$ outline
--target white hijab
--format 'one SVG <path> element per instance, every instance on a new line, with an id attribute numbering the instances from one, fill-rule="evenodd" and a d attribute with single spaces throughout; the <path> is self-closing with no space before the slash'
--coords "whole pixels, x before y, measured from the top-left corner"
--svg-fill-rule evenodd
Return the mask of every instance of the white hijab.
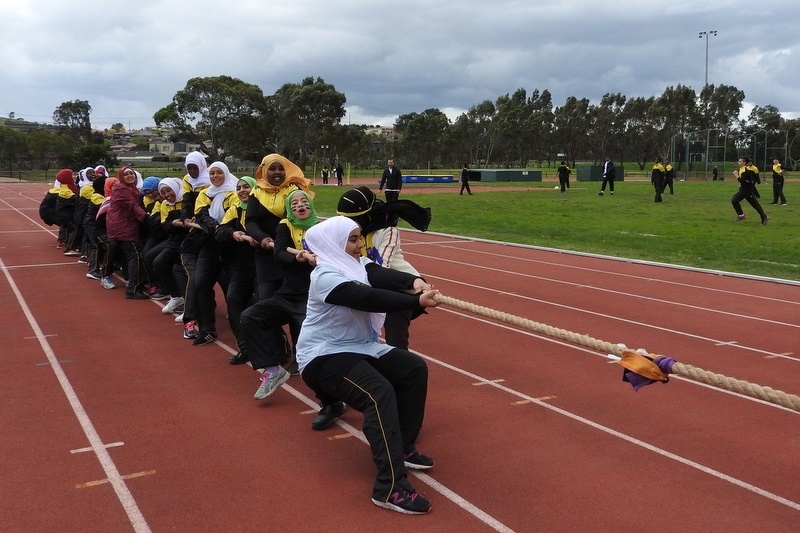
<path id="1" fill-rule="evenodd" d="M 79 189 L 86 185 L 91 185 L 93 181 L 88 178 L 87 173 L 88 170 L 94 170 L 94 167 L 86 167 L 78 172 L 78 180 L 77 185 Z"/>
<path id="2" fill-rule="evenodd" d="M 209 185 L 211 183 L 209 178 L 207 165 L 205 157 L 201 152 L 195 151 L 188 154 L 185 159 L 185 164 L 188 173 L 188 165 L 193 164 L 197 166 L 199 170 L 199 174 L 197 178 L 189 177 L 189 182 L 193 189 Z"/>
<path id="3" fill-rule="evenodd" d="M 209 213 L 217 222 L 221 222 L 225 214 L 224 201 L 227 196 L 227 192 L 231 191 L 235 192 L 238 183 L 238 179 L 235 175 L 231 174 L 226 164 L 222 162 L 213 162 L 207 169 L 218 168 L 222 170 L 225 176 L 224 182 L 219 186 L 212 185 L 206 189 L 206 194 L 213 200 L 209 208 Z"/>
<path id="4" fill-rule="evenodd" d="M 159 181 L 158 188 L 160 192 L 163 189 L 169 189 L 173 191 L 175 195 L 175 202 L 168 202 L 165 197 L 163 201 L 169 205 L 174 205 L 181 201 L 184 193 L 181 180 L 179 178 L 169 177 L 163 179 Z"/>
<path id="5" fill-rule="evenodd" d="M 365 268 L 361 261 L 346 253 L 345 249 L 351 232 L 360 227 L 353 219 L 342 216 L 333 216 L 309 228 L 305 234 L 305 240 L 308 248 L 317 256 L 317 266 L 327 266 L 337 270 L 346 277 L 351 280 L 370 286 Z M 371 327 L 379 334 L 385 318 L 385 313 L 370 313 Z"/>

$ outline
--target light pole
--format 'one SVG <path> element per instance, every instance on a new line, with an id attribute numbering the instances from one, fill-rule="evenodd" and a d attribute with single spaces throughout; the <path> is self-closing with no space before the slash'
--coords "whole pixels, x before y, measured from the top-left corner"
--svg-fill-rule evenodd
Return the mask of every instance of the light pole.
<path id="1" fill-rule="evenodd" d="M 704 87 L 708 85 L 708 66 L 709 44 L 709 35 L 717 36 L 718 32 L 715 30 L 710 30 L 708 31 L 703 31 L 699 32 L 699 38 L 703 38 L 705 36 L 706 43 L 705 44 L 705 82 Z"/>

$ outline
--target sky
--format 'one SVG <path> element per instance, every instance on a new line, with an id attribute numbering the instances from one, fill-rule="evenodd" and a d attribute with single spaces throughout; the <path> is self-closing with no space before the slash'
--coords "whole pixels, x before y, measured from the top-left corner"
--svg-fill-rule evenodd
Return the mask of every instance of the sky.
<path id="1" fill-rule="evenodd" d="M 667 87 L 689 86 L 699 93 L 708 77 L 709 84 L 735 86 L 745 93 L 744 117 L 755 106 L 775 105 L 786 118 L 800 118 L 800 31 L 792 2 L 781 0 L 678 0 L 666 1 L 644 0 L 457 0 L 291 0 L 283 3 L 272 0 L 151 0 L 120 2 L 85 0 L 0 0 L 0 116 L 50 123 L 55 109 L 63 103 L 81 99 L 90 103 L 92 126 L 101 130 L 120 122 L 129 130 L 154 125 L 153 114 L 169 104 L 190 78 L 227 75 L 256 85 L 268 96 L 287 83 L 299 83 L 306 77 L 321 78 L 346 96 L 344 123 L 392 126 L 399 115 L 437 108 L 453 120 L 473 106 L 522 89 L 549 91 L 557 108 L 571 95 L 598 103 L 605 93 L 620 93 L 628 97 L 660 96 Z"/>

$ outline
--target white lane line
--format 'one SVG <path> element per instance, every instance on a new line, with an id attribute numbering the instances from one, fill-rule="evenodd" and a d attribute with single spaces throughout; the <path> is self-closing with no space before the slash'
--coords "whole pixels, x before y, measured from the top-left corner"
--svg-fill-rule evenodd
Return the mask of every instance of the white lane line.
<path id="1" fill-rule="evenodd" d="M 0 268 L 3 272 L 25 316 L 50 364 L 57 379 L 80 425 L 100 463 L 106 475 L 126 513 L 131 524 L 137 533 L 147 533 L 151 531 L 137 504 L 107 450 L 61 366 L 15 282 L 5 267 L 4 262 L 0 256 Z"/>
<path id="2" fill-rule="evenodd" d="M 589 348 L 525 330 L 516 327 L 467 314 L 459 311 L 441 307 L 439 307 L 435 310 L 454 314 L 472 320 L 484 323 L 494 327 L 503 329 L 539 339 L 550 343 L 559 345 L 570 349 L 587 353 L 591 355 L 603 358 L 608 359 L 607 364 L 618 364 L 620 357 L 612 354 L 603 354 Z M 740 399 L 761 404 L 767 407 L 783 410 L 789 413 L 796 414 L 800 414 L 796 411 L 764 400 L 733 391 L 723 389 L 704 383 L 680 376 L 675 375 L 671 375 L 669 380 L 679 380 L 691 385 L 708 389 L 718 393 L 726 394 L 738 397 Z"/>
<path id="3" fill-rule="evenodd" d="M 469 378 L 474 381 L 482 381 L 488 385 L 515 397 L 522 399 L 590 427 L 652 452 L 663 457 L 673 460 L 684 465 L 732 484 L 738 487 L 798 511 L 800 511 L 800 503 L 793 501 L 721 472 L 643 441 L 560 408 L 551 405 L 543 401 L 467 371 L 419 352 L 415 352 L 426 360 Z"/>
<path id="4" fill-rule="evenodd" d="M 612 319 L 616 322 L 623 322 L 643 327 L 659 330 L 663 330 L 665 326 L 651 324 L 576 307 L 558 303 L 552 301 L 535 298 L 493 288 L 459 281 L 453 279 L 426 273 L 422 273 L 428 278 L 446 281 L 455 284 L 479 289 L 496 294 L 504 295 L 544 304 L 559 308 L 605 318 Z M 788 356 L 740 344 L 735 341 L 724 341 L 673 329 L 669 330 L 673 334 L 707 342 L 716 345 L 727 345 L 737 349 L 758 353 L 767 356 L 771 356 L 796 362 L 800 362 L 800 358 Z"/>
<path id="5" fill-rule="evenodd" d="M 468 266 L 473 268 L 528 278 L 550 283 L 558 283 L 580 288 L 585 288 L 601 292 L 643 300 L 695 310 L 699 310 L 704 312 L 720 314 L 737 318 L 744 318 L 754 321 L 773 324 L 785 327 L 800 328 L 800 324 L 789 323 L 747 315 L 710 308 L 674 301 L 599 287 L 582 283 L 570 282 L 554 278 L 533 275 L 514 270 L 505 270 L 497 268 L 497 266 L 485 266 L 438 257 L 437 262 L 448 262 L 463 266 Z"/>
<path id="6" fill-rule="evenodd" d="M 446 498 L 459 507 L 490 527 L 494 530 L 503 533 L 513 533 L 513 530 L 504 524 L 445 486 L 426 474 L 409 470 L 408 474 L 413 475 L 422 481 L 432 489 Z M 316 401 L 308 397 L 286 383 L 281 388 L 285 390 L 300 401 L 313 409 L 313 413 L 316 413 L 319 407 Z M 337 418 L 336 424 L 343 429 L 350 435 L 358 439 L 363 443 L 369 445 L 362 431 Z"/>

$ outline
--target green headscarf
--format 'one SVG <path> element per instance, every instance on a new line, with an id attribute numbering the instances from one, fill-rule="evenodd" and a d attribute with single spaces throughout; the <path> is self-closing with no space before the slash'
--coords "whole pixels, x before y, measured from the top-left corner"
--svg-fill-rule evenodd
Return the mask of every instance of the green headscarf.
<path id="1" fill-rule="evenodd" d="M 251 194 L 252 194 L 252 190 L 256 188 L 257 186 L 256 182 L 254 178 L 249 176 L 243 176 L 239 178 L 239 181 L 244 181 L 250 186 L 251 190 Z M 240 200 L 240 204 L 243 210 L 247 210 L 247 202 L 241 202 Z"/>
<path id="2" fill-rule="evenodd" d="M 318 218 L 314 206 L 313 199 L 305 190 L 300 189 L 289 194 L 286 199 L 286 218 L 292 225 L 303 230 L 306 230 L 318 223 Z M 310 208 L 311 215 L 305 220 L 298 219 L 291 213 L 291 198 L 298 193 L 302 193 L 307 198 Z"/>

